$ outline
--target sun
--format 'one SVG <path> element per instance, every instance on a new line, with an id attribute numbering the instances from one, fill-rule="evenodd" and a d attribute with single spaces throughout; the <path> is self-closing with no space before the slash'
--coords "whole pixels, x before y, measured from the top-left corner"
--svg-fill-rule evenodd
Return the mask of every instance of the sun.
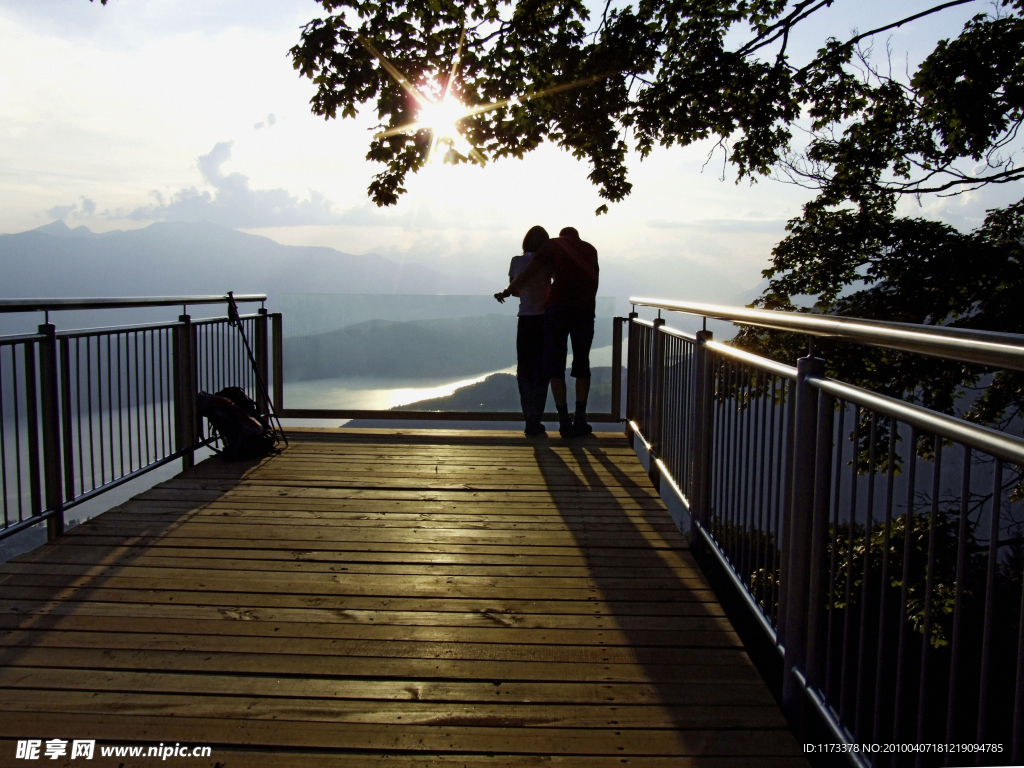
<path id="1" fill-rule="evenodd" d="M 429 103 L 421 106 L 417 116 L 418 120 L 417 125 L 422 128 L 430 129 L 438 138 L 453 138 L 461 133 L 457 123 L 468 114 L 466 108 L 454 98 L 450 97 L 439 103 Z"/>
<path id="2" fill-rule="evenodd" d="M 466 138 L 458 122 L 472 113 L 461 102 L 446 93 L 439 102 L 421 101 L 416 123 L 404 128 L 404 132 L 414 133 L 425 129 L 431 131 L 431 142 L 427 157 L 427 163 L 447 156 L 447 152 L 440 153 L 436 152 L 438 143 L 444 143 L 464 155 L 472 158 L 483 164 L 483 159 Z"/>

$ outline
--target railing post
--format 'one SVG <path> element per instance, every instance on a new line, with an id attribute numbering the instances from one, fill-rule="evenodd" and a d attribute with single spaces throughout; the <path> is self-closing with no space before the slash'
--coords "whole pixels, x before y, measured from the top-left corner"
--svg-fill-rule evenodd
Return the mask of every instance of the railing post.
<path id="1" fill-rule="evenodd" d="M 613 328 L 611 372 L 611 397 L 610 412 L 613 419 L 617 421 L 621 420 L 621 388 L 622 358 L 622 328 L 625 318 L 615 317 L 613 321 Z"/>
<path id="2" fill-rule="evenodd" d="M 818 392 L 818 398 L 814 482 L 808 593 L 808 620 L 806 650 L 807 682 L 809 686 L 820 688 L 824 659 L 824 630 L 829 573 L 827 565 L 827 556 L 832 470 L 835 399 L 824 392 Z"/>
<path id="3" fill-rule="evenodd" d="M 269 354 L 268 345 L 269 341 L 268 326 L 268 313 L 265 307 L 261 307 L 258 311 L 258 316 L 255 322 L 255 359 L 260 378 L 265 385 L 269 380 Z M 269 403 L 267 403 L 264 387 L 256 385 L 256 402 L 261 413 L 265 414 L 269 413 Z"/>
<path id="4" fill-rule="evenodd" d="M 43 473 L 46 508 L 54 513 L 47 520 L 48 541 L 53 541 L 64 532 L 60 423 L 60 404 L 56 338 L 54 324 L 46 323 L 38 326 L 38 332 L 45 337 L 40 343 L 40 385 Z"/>
<path id="5" fill-rule="evenodd" d="M 796 381 L 787 380 L 784 387 L 785 407 L 783 413 L 784 430 L 783 451 L 783 467 L 780 482 L 782 486 L 782 513 L 780 517 L 779 544 L 779 570 L 778 593 L 776 612 L 776 631 L 777 645 L 783 648 L 786 631 L 790 567 L 787 545 L 791 523 L 789 517 L 792 505 L 793 493 L 793 485 L 794 441 L 793 434 L 795 422 Z"/>
<path id="6" fill-rule="evenodd" d="M 275 411 L 280 413 L 283 409 L 283 336 L 282 313 L 274 313 L 270 315 L 271 320 L 273 372 L 273 400 Z"/>
<path id="7" fill-rule="evenodd" d="M 68 337 L 62 337 L 59 341 L 60 367 L 60 380 L 63 458 L 64 484 L 64 501 L 69 502 L 75 499 L 75 485 L 74 478 L 75 456 L 72 434 L 71 360 L 70 343 Z"/>
<path id="8" fill-rule="evenodd" d="M 805 357 L 798 360 L 797 370 L 793 458 L 792 472 L 787 479 L 792 488 L 790 509 L 785 510 L 788 522 L 784 535 L 784 560 L 789 564 L 785 574 L 788 582 L 784 636 L 779 639 L 784 643 L 783 705 L 793 715 L 797 715 L 802 696 L 801 687 L 793 672 L 805 663 L 808 620 L 808 594 L 814 499 L 814 486 L 816 462 L 818 391 L 807 383 L 807 377 L 824 375 L 824 361 L 813 357 Z"/>
<path id="9" fill-rule="evenodd" d="M 653 347 L 651 390 L 651 408 L 648 440 L 650 444 L 648 474 L 655 488 L 660 490 L 660 478 L 661 474 L 656 460 L 661 454 L 661 447 L 663 435 L 663 408 L 665 340 L 664 334 L 659 331 L 665 323 L 664 319 L 659 317 L 654 320 L 652 341 Z"/>
<path id="10" fill-rule="evenodd" d="M 695 546 L 700 540 L 698 524 L 706 529 L 708 517 L 708 493 L 711 457 L 711 435 L 713 391 L 712 365 L 706 343 L 713 340 L 713 332 L 704 330 L 696 333 L 694 376 L 694 405 L 692 447 L 690 515 L 690 546 Z"/>
<path id="11" fill-rule="evenodd" d="M 28 447 L 30 508 L 32 516 L 38 516 L 43 510 L 43 493 L 40 481 L 40 423 L 37 392 L 36 342 L 30 341 L 24 347 L 26 427 Z M 17 387 L 16 380 L 13 385 Z"/>
<path id="12" fill-rule="evenodd" d="M 196 412 L 195 408 L 196 386 L 196 373 L 194 364 L 193 329 L 190 316 L 186 313 L 179 316 L 179 325 L 175 327 L 174 364 L 175 436 L 177 451 L 183 451 L 182 461 L 184 470 L 194 466 L 194 448 L 196 441 Z"/>
<path id="13" fill-rule="evenodd" d="M 638 347 L 636 326 L 633 321 L 638 317 L 638 313 L 634 311 L 627 316 L 627 355 L 626 388 L 626 407 L 624 431 L 627 438 L 632 442 L 633 434 L 631 422 L 635 420 L 636 378 L 638 374 Z"/>

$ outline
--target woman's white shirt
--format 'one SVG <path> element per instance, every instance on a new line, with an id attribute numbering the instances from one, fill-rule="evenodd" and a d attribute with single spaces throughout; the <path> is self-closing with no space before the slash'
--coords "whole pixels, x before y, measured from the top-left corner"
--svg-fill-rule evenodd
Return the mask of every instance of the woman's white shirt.
<path id="1" fill-rule="evenodd" d="M 550 289 L 551 277 L 545 270 L 534 276 L 520 291 L 520 304 L 518 316 L 528 316 L 543 315 L 545 311 L 545 306 Z M 532 260 L 533 252 L 527 252 L 512 258 L 509 273 L 510 282 L 520 274 Z"/>

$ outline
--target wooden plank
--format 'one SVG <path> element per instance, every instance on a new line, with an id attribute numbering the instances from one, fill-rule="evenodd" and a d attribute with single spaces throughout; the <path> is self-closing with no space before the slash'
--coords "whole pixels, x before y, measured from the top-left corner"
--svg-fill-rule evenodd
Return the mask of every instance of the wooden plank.
<path id="1" fill-rule="evenodd" d="M 376 724 L 392 726 L 425 725 L 457 722 L 473 726 L 610 729 L 720 729 L 726 728 L 781 729 L 787 725 L 778 709 L 772 706 L 644 705 L 575 704 L 571 706 L 517 702 L 513 710 L 508 703 L 403 701 L 373 701 L 293 697 L 233 696 L 130 692 L 60 691 L 20 688 L 7 690 L 4 695 L 5 712 L 50 712 L 64 715 L 102 712 L 114 715 L 197 717 L 220 719 L 271 720 L 278 722 L 331 722 L 349 724 Z"/>
<path id="2" fill-rule="evenodd" d="M 4 564 L 0 569 L 10 575 L 13 583 L 18 583 L 17 576 L 37 574 L 125 579 L 170 580 L 184 587 L 197 579 L 205 586 L 231 583 L 247 586 L 254 591 L 263 591 L 262 581 L 272 579 L 287 591 L 305 590 L 323 585 L 330 585 L 333 589 L 350 590 L 366 580 L 361 573 L 350 573 L 342 567 L 318 569 L 281 568 L 265 572 L 255 579 L 252 569 L 207 568 L 199 567 L 172 568 L 162 565 L 123 564 L 118 567 L 116 576 L 109 577 L 95 566 L 86 564 L 33 563 Z M 675 590 L 707 587 L 706 581 L 697 574 L 664 573 L 634 578 L 549 575 L 539 576 L 521 574 L 516 577 L 517 591 L 544 590 Z M 420 572 L 389 573 L 377 572 L 373 580 L 375 591 L 399 593 L 403 586 L 413 583 L 417 589 L 445 589 L 451 584 L 468 590 L 477 587 L 489 589 L 506 587 L 505 575 L 435 574 Z"/>
<path id="3" fill-rule="evenodd" d="M 559 515 L 479 515 L 439 516 L 420 513 L 370 514 L 329 511 L 317 512 L 302 510 L 275 514 L 272 510 L 239 508 L 231 509 L 215 509 L 205 508 L 184 516 L 178 511 L 143 510 L 116 514 L 106 513 L 103 521 L 108 524 L 171 524 L 185 521 L 236 525 L 237 521 L 256 525 L 321 526 L 327 521 L 337 526 L 371 528 L 409 528 L 509 530 L 558 531 L 584 530 L 598 532 L 645 532 L 678 533 L 671 520 L 644 517 L 628 518 L 614 516 L 566 517 Z"/>
<path id="4" fill-rule="evenodd" d="M 439 530 L 423 529 L 380 528 L 369 530 L 339 526 L 294 527 L 287 531 L 288 540 L 295 542 L 413 542 L 494 544 L 505 546 L 515 543 L 526 545 L 555 546 L 592 545 L 608 548 L 682 547 L 686 542 L 678 532 L 636 531 L 627 537 L 619 533 L 591 532 L 586 530 L 572 531 L 535 531 L 519 529 L 504 531 L 481 529 L 444 528 Z M 147 535 L 168 538 L 195 538 L 216 541 L 228 538 L 249 541 L 272 538 L 275 533 L 262 526 L 239 521 L 226 527 L 214 522 L 188 520 L 169 526 L 125 522 L 89 524 L 75 527 L 68 537 L 102 536 L 117 532 L 127 537 Z"/>
<path id="5" fill-rule="evenodd" d="M 522 612 L 530 613 L 627 617 L 699 615 L 721 615 L 721 609 L 712 593 L 694 591 L 682 598 L 660 600 L 597 601 L 581 600 L 527 600 L 503 597 L 494 599 L 449 597 L 367 596 L 360 595 L 248 593 L 147 589 L 112 589 L 100 586 L 63 588 L 4 586 L 3 596 L 8 599 L 73 602 L 92 601 L 154 604 L 183 604 L 221 606 L 230 608 L 297 607 L 340 611 L 379 610 L 467 611 L 475 611 L 498 617 Z"/>
<path id="6" fill-rule="evenodd" d="M 704 706 L 774 706 L 775 700 L 758 681 L 664 683 L 518 682 L 469 681 L 342 679 L 321 677 L 285 677 L 269 680 L 265 676 L 238 674 L 182 674 L 83 669 L 50 669 L 12 666 L 0 669 L 0 689 L 32 688 L 54 690 L 108 691 L 233 696 L 272 698 L 350 699 L 368 701 L 404 701 L 480 703 L 541 703 L 567 705 L 642 706 L 688 706 L 698 702 Z"/>
<path id="7" fill-rule="evenodd" d="M 481 483 L 472 487 L 466 484 L 439 484 L 437 488 L 413 481 L 389 485 L 368 482 L 362 485 L 337 480 L 318 483 L 302 481 L 261 485 L 233 486 L 219 482 L 197 482 L 187 487 L 158 486 L 139 495 L 141 500 L 186 499 L 196 502 L 207 502 L 229 498 L 235 501 L 266 498 L 270 496 L 289 496 L 294 498 L 351 499 L 386 499 L 396 501 L 466 501 L 490 503 L 514 502 L 553 505 L 560 509 L 575 509 L 579 504 L 626 508 L 658 508 L 663 503 L 652 494 L 622 489 L 608 491 L 577 487 L 547 489 L 539 486 L 523 489 L 492 489 Z"/>
<path id="8" fill-rule="evenodd" d="M 158 546 L 128 545 L 123 538 L 115 544 L 94 544 L 88 539 L 62 539 L 59 546 L 45 546 L 8 562 L 86 562 L 98 565 L 110 565 L 144 556 L 152 558 L 197 557 L 208 559 L 220 558 L 244 560 L 248 569 L 250 563 L 261 562 L 271 565 L 280 561 L 334 564 L 345 563 L 354 568 L 363 563 L 384 567 L 388 564 L 492 568 L 512 567 L 533 568 L 581 569 L 591 574 L 625 572 L 640 574 L 653 570 L 698 574 L 696 564 L 687 551 L 662 550 L 654 557 L 626 557 L 618 550 L 588 549 L 586 556 L 576 548 L 503 548 L 510 551 L 500 552 L 494 547 L 453 547 L 451 551 L 438 551 L 434 545 L 425 545 L 421 551 L 403 546 L 377 548 L 366 546 L 317 550 L 224 545 L 219 542 L 205 542 L 205 546 L 175 546 L 173 542 L 160 542 Z M 538 554 L 556 549 L 559 554 Z"/>
<path id="9" fill-rule="evenodd" d="M 612 548 L 589 544 L 584 555 L 579 547 L 570 545 L 510 545 L 494 544 L 375 541 L 297 541 L 278 538 L 211 540 L 207 538 L 183 537 L 163 537 L 159 535 L 135 535 L 130 537 L 111 535 L 66 536 L 58 544 L 62 547 L 123 547 L 154 550 L 169 549 L 215 550 L 230 551 L 233 557 L 248 551 L 275 551 L 298 559 L 327 557 L 334 553 L 351 553 L 352 559 L 361 560 L 359 553 L 371 553 L 375 559 L 378 553 L 391 553 L 405 557 L 423 556 L 443 562 L 447 558 L 472 558 L 481 562 L 505 562 L 514 557 L 517 562 L 592 562 L 596 564 L 635 563 L 640 558 L 660 557 L 668 559 L 683 553 L 677 548 L 658 548 L 657 552 L 649 552 L 653 547 Z"/>
<path id="10" fill-rule="evenodd" d="M 7 575 L 3 583 L 5 592 L 14 587 L 43 587 L 65 589 L 93 589 L 100 587 L 108 589 L 161 590 L 177 593 L 189 590 L 241 595 L 260 594 L 321 595 L 327 593 L 337 596 L 360 597 L 383 596 L 455 599 L 500 599 L 509 592 L 508 586 L 500 583 L 490 586 L 463 586 L 443 580 L 408 577 L 398 580 L 397 587 L 378 583 L 378 579 L 353 578 L 349 580 L 334 574 L 334 581 L 309 582 L 296 579 L 274 578 L 256 589 L 250 580 L 219 578 L 215 575 L 199 576 L 186 581 L 180 577 L 163 578 L 123 577 L 118 575 L 88 576 L 69 576 L 19 573 Z M 638 600 L 671 602 L 700 601 L 713 601 L 714 597 L 710 590 L 681 587 L 646 590 L 628 586 L 621 588 L 525 588 L 516 590 L 517 597 L 524 600 L 633 602 Z"/>
<path id="11" fill-rule="evenodd" d="M 159 672 L 187 672 L 197 674 L 245 674 L 386 679 L 462 680 L 540 682 L 672 684 L 705 682 L 753 684 L 762 679 L 750 663 L 719 664 L 619 664 L 580 661 L 558 662 L 398 657 L 348 657 L 339 655 L 293 654 L 260 654 L 251 652 L 85 648 L 54 643 L 47 647 L 7 646 L 0 653 L 4 666 L 138 671 Z M 729 652 L 738 658 L 743 652 Z"/>
<path id="12" fill-rule="evenodd" d="M 349 640 L 448 643 L 490 643 L 502 645 L 583 645 L 595 647 L 741 647 L 741 641 L 726 621 L 694 618 L 682 620 L 671 630 L 662 630 L 597 628 L 536 629 L 492 623 L 488 626 L 472 627 L 373 624 L 289 622 L 239 621 L 221 615 L 213 619 L 190 619 L 187 626 L 190 635 L 224 635 L 234 637 L 312 638 Z M 0 614 L 0 632 L 21 629 L 36 632 L 51 630 L 96 632 L 109 631 L 144 634 L 174 634 L 182 629 L 182 620 L 119 615 L 86 615 L 76 614 L 22 615 Z"/>
<path id="13" fill-rule="evenodd" d="M 177 550 L 167 553 L 151 549 L 117 553 L 106 557 L 96 555 L 109 550 L 102 548 L 76 547 L 69 550 L 55 549 L 46 555 L 8 565 L 7 572 L 29 571 L 29 567 L 44 564 L 77 564 L 83 567 L 114 566 L 150 567 L 170 570 L 177 569 L 264 571 L 297 573 L 342 572 L 352 574 L 427 575 L 440 576 L 504 578 L 584 578 L 607 585 L 606 579 L 641 582 L 645 580 L 672 577 L 698 580 L 701 586 L 705 585 L 703 574 L 687 566 L 658 566 L 650 562 L 633 567 L 626 563 L 591 567 L 578 563 L 571 565 L 511 565 L 470 562 L 460 563 L 419 561 L 355 562 L 339 557 L 326 559 L 259 557 L 260 551 Z"/>
<path id="14" fill-rule="evenodd" d="M 730 665 L 745 666 L 751 662 L 739 647 L 685 646 L 679 645 L 670 647 L 500 644 L 475 642 L 388 640 L 353 640 L 342 638 L 200 635 L 188 633 L 123 633 L 116 631 L 71 631 L 60 629 L 0 630 L 0 647 L 63 648 L 120 650 L 192 651 L 231 654 L 250 654 L 262 657 L 278 655 L 380 659 L 404 659 L 477 661 L 501 663 L 532 662 L 559 664 L 593 664 L 666 667 L 683 663 L 707 666 Z"/>
<path id="15" fill-rule="evenodd" d="M 499 611 L 492 609 L 473 609 L 472 601 L 448 601 L 449 610 L 341 609 L 207 605 L 188 603 L 105 602 L 95 599 L 84 602 L 68 599 L 41 601 L 8 599 L 0 601 L 0 613 L 23 617 L 57 615 L 100 616 L 150 618 L 172 618 L 176 620 L 194 620 L 261 621 L 274 624 L 284 622 L 311 622 L 319 624 L 348 624 L 395 627 L 404 626 L 453 627 L 516 627 L 526 629 L 633 630 L 677 632 L 704 629 L 731 629 L 718 604 L 698 604 L 689 611 L 684 603 L 674 615 L 610 615 L 606 612 L 583 613 L 563 612 L 544 613 L 545 608 L 562 608 L 564 604 L 534 604 L 530 612 Z M 406 604 L 420 608 L 420 601 L 406 600 Z M 461 602 L 469 603 L 464 610 L 459 610 Z"/>

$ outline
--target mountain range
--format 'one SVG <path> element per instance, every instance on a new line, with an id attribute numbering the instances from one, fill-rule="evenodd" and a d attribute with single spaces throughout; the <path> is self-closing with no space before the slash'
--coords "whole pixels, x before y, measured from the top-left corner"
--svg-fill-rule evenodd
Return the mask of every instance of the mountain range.
<path id="1" fill-rule="evenodd" d="M 0 236 L 0 298 L 95 296 L 147 296 L 221 293 L 231 289 L 237 293 L 268 293 L 273 308 L 277 297 L 288 294 L 434 294 L 488 296 L 507 282 L 507 256 L 497 257 L 493 274 L 482 275 L 452 267 L 450 271 L 414 261 L 403 262 L 374 254 L 352 255 L 329 247 L 283 245 L 271 239 L 206 222 L 159 222 L 140 229 L 94 233 L 83 225 L 72 229 L 59 220 L 33 230 Z M 628 297 L 639 295 L 733 304 L 748 301 L 751 291 L 708 266 L 682 258 L 617 259 L 602 255 L 600 295 L 614 297 L 618 314 L 628 311 Z M 10 331 L 5 323 L 0 331 Z"/>
<path id="2" fill-rule="evenodd" d="M 0 285 L 2 297 L 30 297 L 211 294 L 233 289 L 236 293 L 481 293 L 482 280 L 473 276 L 451 275 L 419 263 L 402 263 L 376 255 L 355 256 L 328 247 L 283 245 L 267 238 L 204 222 L 159 222 L 141 229 L 95 234 L 83 226 L 72 229 L 59 220 L 32 231 L 0 236 L 0 266 L 5 278 Z"/>

